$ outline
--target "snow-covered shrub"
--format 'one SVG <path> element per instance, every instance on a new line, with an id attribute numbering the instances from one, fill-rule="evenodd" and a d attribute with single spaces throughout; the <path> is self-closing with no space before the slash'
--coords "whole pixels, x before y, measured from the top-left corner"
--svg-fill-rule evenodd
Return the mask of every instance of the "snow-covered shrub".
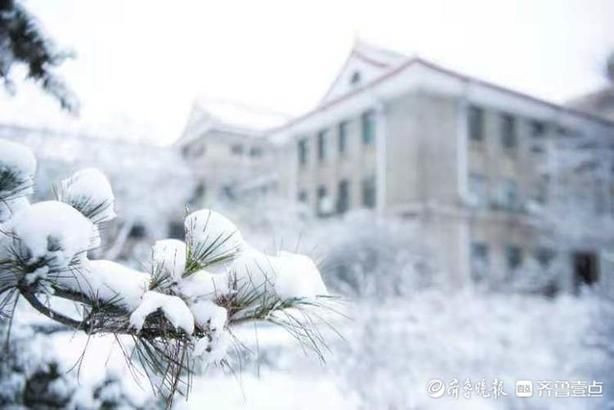
<path id="1" fill-rule="evenodd" d="M 514 409 L 539 410 L 602 410 L 614 404 L 614 398 L 607 387 L 613 382 L 614 358 L 612 347 L 614 308 L 612 302 L 588 293 L 576 297 L 564 294 L 551 298 L 522 294 L 489 293 L 464 291 L 448 293 L 433 289 L 417 293 L 408 298 L 397 298 L 359 303 L 352 310 L 353 321 L 342 329 L 347 341 L 335 347 L 335 354 L 328 368 L 335 372 L 347 396 L 356 395 L 361 399 L 359 409 L 472 409 L 491 410 Z M 541 398 L 536 395 L 530 399 L 516 398 L 514 392 L 516 380 L 548 380 L 604 382 L 604 398 Z M 468 378 L 474 385 L 484 380 L 489 387 L 496 378 L 502 381 L 507 396 L 499 398 L 481 398 L 474 390 L 469 399 L 463 397 L 463 384 Z M 434 399 L 427 394 L 426 385 L 432 379 L 441 379 L 448 383 L 456 378 L 460 387 L 459 397 Z"/>
<path id="2" fill-rule="evenodd" d="M 52 341 L 54 337 L 68 330 L 44 322 L 34 327 L 25 321 L 12 324 L 9 342 L 4 351 L 3 359 L 0 363 L 0 407 L 19 409 L 25 408 L 38 409 L 69 409 L 80 410 L 117 409 L 134 410 L 163 408 L 163 403 L 141 397 L 137 398 L 127 391 L 128 387 L 110 370 L 98 381 L 90 385 L 79 380 L 77 370 L 71 371 L 72 363 L 67 363 L 57 355 Z M 5 341 L 8 329 L 8 325 L 0 322 L 0 333 Z"/>
<path id="3" fill-rule="evenodd" d="M 327 221 L 312 236 L 312 242 L 317 243 L 326 242 L 327 246 L 316 250 L 323 260 L 322 269 L 329 286 L 347 295 L 367 297 L 372 296 L 381 297 L 405 295 L 433 284 L 437 279 L 435 267 L 430 264 L 428 255 L 423 246 L 418 242 L 419 234 L 418 228 L 409 222 L 394 218 L 378 218 L 370 212 L 357 212 L 346 215 L 343 219 Z"/>
<path id="4" fill-rule="evenodd" d="M 226 353 L 231 344 L 231 328 L 244 322 L 265 321 L 280 325 L 321 355 L 320 346 L 323 342 L 315 325 L 318 307 L 329 298 L 318 269 L 309 257 L 284 251 L 270 256 L 247 244 L 235 224 L 214 210 L 194 211 L 185 218 L 185 242 L 165 240 L 155 244 L 152 251 L 151 273 L 137 271 L 112 261 L 91 259 L 89 253 L 100 244 L 100 224 L 114 217 L 114 196 L 106 177 L 98 170 L 86 169 L 59 183 L 57 199 L 31 204 L 26 199 L 13 208 L 0 227 L 0 312 L 11 316 L 14 299 L 22 297 L 37 311 L 58 323 L 89 334 L 110 334 L 131 339 L 134 346 L 132 357 L 137 357 L 159 392 L 170 399 L 175 392 L 185 392 L 184 381 L 189 383 L 191 370 L 198 359 L 206 364 L 225 363 Z M 33 178 L 31 162 L 17 161 L 12 155 L 5 160 L 4 153 L 20 152 L 13 149 L 4 149 L 5 142 L 0 139 L 0 165 L 11 169 L 13 174 L 28 177 L 10 180 L 0 189 L 9 199 L 29 192 L 27 183 Z M 77 302 L 82 308 L 80 317 L 64 312 L 61 306 L 53 303 L 57 298 Z"/>

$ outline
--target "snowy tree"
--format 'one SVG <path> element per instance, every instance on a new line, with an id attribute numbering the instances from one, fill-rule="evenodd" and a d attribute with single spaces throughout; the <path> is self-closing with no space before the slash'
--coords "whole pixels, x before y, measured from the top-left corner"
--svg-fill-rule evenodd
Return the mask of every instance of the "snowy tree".
<path id="1" fill-rule="evenodd" d="M 43 89 L 56 98 L 64 109 L 75 112 L 78 110 L 78 102 L 63 80 L 53 69 L 62 64 L 66 59 L 72 57 L 71 53 L 59 49 L 44 33 L 37 19 L 23 6 L 19 0 L 0 0 L 0 80 L 10 92 L 15 92 L 15 85 L 12 74 L 13 66 L 20 64 L 26 65 L 27 77 L 40 84 Z"/>
<path id="2" fill-rule="evenodd" d="M 228 365 L 226 354 L 234 342 L 232 328 L 246 322 L 265 321 L 282 326 L 321 357 L 324 341 L 318 329 L 319 312 L 330 298 L 314 261 L 303 255 L 280 251 L 274 256 L 266 255 L 246 243 L 237 227 L 223 215 L 207 209 L 192 212 L 185 218 L 185 242 L 173 239 L 160 240 L 153 246 L 150 272 L 137 271 L 112 261 L 89 259 L 88 252 L 100 245 L 100 228 L 115 217 L 113 191 L 105 175 L 96 169 L 84 169 L 55 185 L 56 199 L 31 204 L 27 197 L 32 192 L 36 161 L 29 148 L 0 139 L 0 313 L 9 318 L 15 313 L 13 307 L 21 297 L 40 313 L 58 323 L 89 335 L 111 334 L 127 346 L 131 343 L 134 351 L 126 356 L 137 359 L 155 387 L 170 403 L 175 393 L 188 394 L 191 370 L 196 363 Z M 80 307 L 80 317 L 63 311 L 58 299 L 70 300 Z"/>

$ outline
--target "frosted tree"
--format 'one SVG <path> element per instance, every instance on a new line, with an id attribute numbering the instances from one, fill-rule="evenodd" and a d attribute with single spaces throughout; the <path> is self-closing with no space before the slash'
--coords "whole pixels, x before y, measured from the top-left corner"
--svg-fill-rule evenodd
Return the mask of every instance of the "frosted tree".
<path id="1" fill-rule="evenodd" d="M 36 18 L 17 0 L 0 0 L 0 80 L 10 92 L 15 92 L 15 82 L 12 73 L 13 67 L 20 64 L 25 66 L 28 78 L 38 83 L 43 89 L 56 98 L 64 109 L 74 112 L 78 111 L 78 101 L 60 76 L 53 70 L 73 55 L 72 53 L 59 49 L 45 34 Z"/>
<path id="2" fill-rule="evenodd" d="M 84 169 L 54 186 L 56 199 L 31 204 L 27 196 L 32 193 L 36 161 L 29 148 L 16 143 L 0 140 L 0 313 L 6 318 L 12 318 L 17 300 L 22 297 L 37 311 L 58 323 L 89 335 L 112 334 L 125 348 L 130 365 L 135 357 L 155 389 L 171 402 L 175 393 L 188 394 L 190 375 L 195 363 L 227 365 L 227 352 L 234 343 L 232 328 L 245 322 L 264 321 L 281 326 L 321 357 L 325 343 L 318 324 L 329 297 L 319 271 L 311 259 L 302 255 L 281 251 L 275 256 L 266 255 L 247 244 L 236 226 L 221 214 L 207 209 L 192 212 L 185 218 L 185 240 L 160 240 L 154 244 L 149 272 L 137 271 L 109 260 L 91 260 L 87 253 L 100 245 L 100 228 L 115 217 L 113 192 L 107 178 L 97 169 Z M 79 306 L 81 314 L 78 318 L 64 311 L 55 303 L 59 299 L 71 300 Z"/>

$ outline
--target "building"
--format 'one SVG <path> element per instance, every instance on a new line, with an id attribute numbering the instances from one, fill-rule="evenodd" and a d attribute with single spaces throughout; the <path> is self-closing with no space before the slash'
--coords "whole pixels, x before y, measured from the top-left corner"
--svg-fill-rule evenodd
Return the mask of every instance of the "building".
<path id="1" fill-rule="evenodd" d="M 435 256 L 442 271 L 447 273 L 452 287 L 483 281 L 501 284 L 512 281 L 529 259 L 537 261 L 545 269 L 554 259 L 565 262 L 565 271 L 557 276 L 556 288 L 573 289 L 581 283 L 607 282 L 603 263 L 609 240 L 582 243 L 561 241 L 545 233 L 545 221 L 554 201 L 578 202 L 599 220 L 610 220 L 614 209 L 611 180 L 612 164 L 610 157 L 598 159 L 609 163 L 589 167 L 579 174 L 563 168 L 556 156 L 569 152 L 558 149 L 567 140 L 582 142 L 587 135 L 611 143 L 614 139 L 614 122 L 567 107 L 558 105 L 448 69 L 418 57 L 408 57 L 358 42 L 321 103 L 311 111 L 271 131 L 270 138 L 276 145 L 277 163 L 283 164 L 283 172 L 278 173 L 279 192 L 306 204 L 321 216 L 338 215 L 357 208 L 371 208 L 380 215 L 397 215 L 414 220 L 422 227 L 424 241 Z M 597 159 L 594 148 L 589 154 L 592 160 Z"/>
<path id="2" fill-rule="evenodd" d="M 192 205 L 198 207 L 220 200 L 231 200 L 239 196 L 265 194 L 275 191 L 277 187 L 276 170 L 273 166 L 274 152 L 270 141 L 266 136 L 266 130 L 287 122 L 288 118 L 283 115 L 225 100 L 213 99 L 201 99 L 195 103 L 183 133 L 175 144 L 181 151 L 182 155 L 193 171 L 198 182 Z"/>

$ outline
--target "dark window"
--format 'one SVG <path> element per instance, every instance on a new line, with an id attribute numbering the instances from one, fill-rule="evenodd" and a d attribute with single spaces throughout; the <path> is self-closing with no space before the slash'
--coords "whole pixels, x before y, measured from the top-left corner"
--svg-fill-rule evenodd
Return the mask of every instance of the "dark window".
<path id="1" fill-rule="evenodd" d="M 349 208 L 349 181 L 345 180 L 339 181 L 338 191 L 337 212 L 341 214 L 346 213 Z"/>
<path id="2" fill-rule="evenodd" d="M 533 137 L 538 138 L 544 136 L 546 129 L 546 127 L 544 123 L 540 121 L 536 120 L 535 120 L 531 122 L 531 133 Z"/>
<path id="3" fill-rule="evenodd" d="M 502 146 L 506 149 L 512 149 L 516 148 L 517 144 L 516 122 L 514 117 L 508 114 L 502 114 L 501 119 L 501 136 Z"/>
<path id="4" fill-rule="evenodd" d="M 298 198 L 299 202 L 306 203 L 308 200 L 308 195 L 306 191 L 300 191 L 298 194 Z"/>
<path id="5" fill-rule="evenodd" d="M 475 281 L 481 281 L 487 274 L 489 263 L 489 253 L 487 244 L 482 242 L 473 242 L 471 245 L 471 271 L 472 276 Z"/>
<path id="6" fill-rule="evenodd" d="M 300 139 L 298 143 L 298 155 L 299 163 L 302 167 L 303 166 L 307 164 L 308 150 L 308 143 L 307 139 Z"/>
<path id="7" fill-rule="evenodd" d="M 482 109 L 478 107 L 474 106 L 470 106 L 468 113 L 468 131 L 470 140 L 475 141 L 482 141 L 484 138 L 483 132 L 484 120 L 484 114 Z"/>
<path id="8" fill-rule="evenodd" d="M 514 246 L 508 246 L 506 249 L 506 265 L 508 270 L 512 271 L 520 267 L 522 263 L 522 251 L 520 247 Z"/>
<path id="9" fill-rule="evenodd" d="M 185 233 L 184 223 L 177 221 L 175 222 L 171 222 L 169 225 L 168 234 L 169 238 L 176 239 L 184 239 Z"/>
<path id="10" fill-rule="evenodd" d="M 259 147 L 252 147 L 250 150 L 250 156 L 253 157 L 261 157 L 262 155 L 262 149 Z"/>
<path id="11" fill-rule="evenodd" d="M 539 178 L 536 184 L 535 191 L 536 189 L 535 196 L 535 201 L 540 204 L 546 204 L 548 199 L 548 195 L 549 177 L 543 175 L 539 177 Z"/>
<path id="12" fill-rule="evenodd" d="M 535 252 L 535 257 L 538 262 L 543 269 L 548 268 L 551 264 L 555 256 L 555 252 L 551 248 L 543 247 L 539 247 Z"/>
<path id="13" fill-rule="evenodd" d="M 225 185 L 223 186 L 222 187 L 222 195 L 226 198 L 232 200 L 236 199 L 235 191 L 232 185 Z"/>
<path id="14" fill-rule="evenodd" d="M 598 282 L 599 278 L 599 272 L 597 255 L 590 252 L 578 252 L 573 254 L 574 282 L 576 293 L 582 285 L 592 285 Z"/>
<path id="15" fill-rule="evenodd" d="M 356 85 L 360 83 L 361 79 L 361 75 L 360 72 L 356 71 L 352 74 L 350 81 L 350 82 L 352 85 Z"/>
<path id="16" fill-rule="evenodd" d="M 327 155 L 326 148 L 326 138 L 327 134 L 326 130 L 321 130 L 317 135 L 318 158 L 321 161 L 325 160 Z"/>
<path id="17" fill-rule="evenodd" d="M 363 180 L 362 185 L 362 195 L 363 205 L 368 208 L 374 208 L 376 204 L 376 192 L 375 177 L 368 177 Z"/>
<path id="18" fill-rule="evenodd" d="M 231 150 L 232 154 L 237 155 L 242 155 L 244 151 L 244 147 L 240 144 L 234 144 L 231 146 Z"/>
<path id="19" fill-rule="evenodd" d="M 501 204 L 503 208 L 510 210 L 516 209 L 519 203 L 518 186 L 515 180 L 509 179 L 505 179 L 501 188 L 502 189 L 501 196 L 502 203 Z"/>
<path id="20" fill-rule="evenodd" d="M 365 145 L 373 145 L 375 138 L 375 116 L 373 110 L 370 110 L 363 113 L 361 117 L 362 140 Z"/>
<path id="21" fill-rule="evenodd" d="M 147 233 L 144 225 L 140 223 L 136 223 L 131 226 L 128 236 L 133 239 L 141 239 L 145 238 Z"/>
<path id="22" fill-rule="evenodd" d="M 206 185 L 204 181 L 200 181 L 195 188 L 189 201 L 189 204 L 193 206 L 198 206 L 201 201 L 202 203 L 202 201 L 206 194 Z"/>
<path id="23" fill-rule="evenodd" d="M 347 133 L 348 123 L 347 121 L 343 121 L 339 123 L 338 130 L 338 152 L 341 154 L 345 153 L 346 149 L 347 141 Z"/>

